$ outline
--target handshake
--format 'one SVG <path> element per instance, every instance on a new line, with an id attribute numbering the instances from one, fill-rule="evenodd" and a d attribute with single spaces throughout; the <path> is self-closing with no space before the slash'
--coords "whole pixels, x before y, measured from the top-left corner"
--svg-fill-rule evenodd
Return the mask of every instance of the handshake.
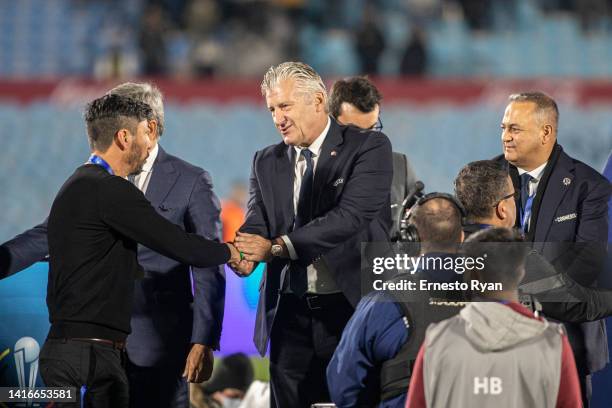
<path id="1" fill-rule="evenodd" d="M 237 232 L 234 243 L 228 243 L 231 253 L 231 258 L 228 264 L 237 275 L 244 277 L 249 276 L 253 271 L 257 262 L 269 262 L 273 257 L 271 249 L 274 242 L 256 234 Z"/>

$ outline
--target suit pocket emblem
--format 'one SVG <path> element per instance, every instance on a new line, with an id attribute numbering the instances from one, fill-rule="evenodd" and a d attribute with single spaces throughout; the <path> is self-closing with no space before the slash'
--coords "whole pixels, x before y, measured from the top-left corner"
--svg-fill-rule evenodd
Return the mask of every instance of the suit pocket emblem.
<path id="1" fill-rule="evenodd" d="M 562 222 L 571 220 L 577 218 L 577 213 L 571 213 L 569 214 L 555 218 L 555 222 L 559 223 Z"/>
<path id="2" fill-rule="evenodd" d="M 333 186 L 336 187 L 341 184 L 343 184 L 344 180 L 343 178 L 340 178 L 335 181 L 334 180 Z"/>

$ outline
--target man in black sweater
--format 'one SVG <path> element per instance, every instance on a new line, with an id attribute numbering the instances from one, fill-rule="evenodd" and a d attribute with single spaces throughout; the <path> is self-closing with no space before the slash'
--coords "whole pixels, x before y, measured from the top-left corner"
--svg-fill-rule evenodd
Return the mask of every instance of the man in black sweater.
<path id="1" fill-rule="evenodd" d="M 240 255 L 233 245 L 214 242 L 194 234 L 187 233 L 158 214 L 140 191 L 125 178 L 139 172 L 148 156 L 151 110 L 147 104 L 117 95 L 107 95 L 88 104 L 85 117 L 92 155 L 87 163 L 77 169 L 61 188 L 52 206 L 48 221 L 48 237 L 50 262 L 47 298 L 51 327 L 40 357 L 41 375 L 46 385 L 52 387 L 76 387 L 78 400 L 83 397 L 88 407 L 123 407 L 128 405 L 128 385 L 123 367 L 125 340 L 129 332 L 134 279 L 143 274 L 137 259 L 137 242 L 183 263 L 201 267 L 240 261 Z"/>

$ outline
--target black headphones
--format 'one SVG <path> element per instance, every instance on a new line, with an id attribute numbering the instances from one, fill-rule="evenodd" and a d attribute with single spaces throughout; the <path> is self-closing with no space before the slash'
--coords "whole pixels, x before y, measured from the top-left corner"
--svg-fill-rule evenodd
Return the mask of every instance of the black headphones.
<path id="1" fill-rule="evenodd" d="M 419 236 L 417 227 L 410 220 L 413 213 L 418 207 L 431 200 L 441 198 L 451 202 L 459 211 L 461 216 L 461 225 L 465 225 L 466 211 L 462 203 L 453 195 L 447 193 L 433 192 L 425 195 L 418 200 L 414 206 L 409 209 L 405 217 L 406 225 L 402 232 L 402 242 L 417 243 L 421 241 Z"/>

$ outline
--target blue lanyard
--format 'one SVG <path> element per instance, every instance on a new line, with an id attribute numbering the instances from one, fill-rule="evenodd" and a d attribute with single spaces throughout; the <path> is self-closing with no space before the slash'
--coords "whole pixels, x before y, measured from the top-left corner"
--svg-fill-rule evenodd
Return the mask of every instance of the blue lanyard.
<path id="1" fill-rule="evenodd" d="M 521 228 L 526 234 L 528 230 L 528 225 L 531 215 L 532 206 L 535 195 L 534 193 L 527 198 L 525 206 L 525 209 L 521 209 Z"/>
<path id="2" fill-rule="evenodd" d="M 492 227 L 492 225 L 490 224 L 485 224 L 479 223 L 477 224 L 473 224 L 475 225 L 481 230 L 487 229 Z"/>
<path id="3" fill-rule="evenodd" d="M 104 160 L 100 157 L 94 154 L 92 154 L 86 164 L 93 164 L 98 165 L 104 168 L 109 174 L 114 175 L 114 173 L 110 165 Z"/>
<path id="4" fill-rule="evenodd" d="M 85 395 L 87 391 L 87 387 L 86 385 L 82 385 L 80 389 L 80 408 L 84 408 L 85 406 Z"/>

